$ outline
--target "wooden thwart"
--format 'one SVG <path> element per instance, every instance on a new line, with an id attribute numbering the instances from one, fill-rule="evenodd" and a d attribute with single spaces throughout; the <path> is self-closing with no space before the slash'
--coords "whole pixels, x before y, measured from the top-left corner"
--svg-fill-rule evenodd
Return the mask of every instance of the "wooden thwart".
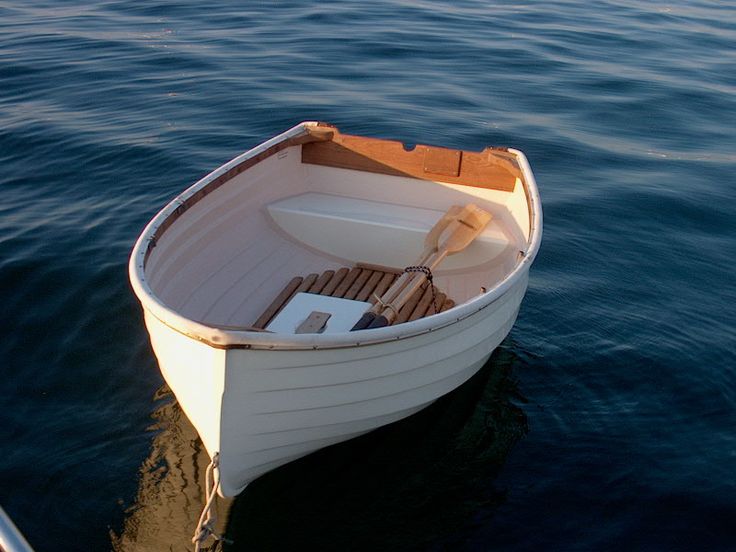
<path id="1" fill-rule="evenodd" d="M 311 131 L 317 139 L 302 146 L 302 162 L 306 163 L 441 182 L 513 192 L 517 178 L 522 176 L 514 155 L 500 148 L 487 148 L 480 152 L 463 151 L 424 145 L 418 145 L 408 150 L 401 142 L 343 134 L 333 127 L 324 127 L 318 137 L 315 130 Z"/>
<path id="2" fill-rule="evenodd" d="M 328 270 L 320 274 L 311 274 L 305 277 L 295 277 L 290 281 L 252 326 L 263 330 L 286 305 L 296 293 L 303 292 L 376 303 L 375 297 L 380 296 L 394 283 L 401 272 L 388 267 L 379 267 L 372 265 L 360 265 L 351 269 L 344 267 L 336 271 Z M 410 299 L 400 311 L 400 315 L 394 324 L 418 319 L 435 313 L 431 291 L 425 283 Z M 436 302 L 440 312 L 452 307 L 454 303 L 435 287 L 434 290 Z"/>

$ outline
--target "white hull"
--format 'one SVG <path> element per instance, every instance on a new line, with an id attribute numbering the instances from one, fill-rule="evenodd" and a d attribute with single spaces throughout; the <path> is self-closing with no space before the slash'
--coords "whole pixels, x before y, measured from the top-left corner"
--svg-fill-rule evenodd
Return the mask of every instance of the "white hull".
<path id="1" fill-rule="evenodd" d="M 354 348 L 298 351 L 233 349 L 225 352 L 187 339 L 154 319 L 147 320 L 147 326 L 165 379 L 199 432 L 210 455 L 220 452 L 221 494 L 231 497 L 241 492 L 247 483 L 276 467 L 329 445 L 346 440 L 411 415 L 462 384 L 481 368 L 512 327 L 526 288 L 526 279 L 522 279 L 516 286 L 491 306 L 457 323 L 413 338 L 410 347 L 398 341 Z M 185 350 L 173 342 L 183 339 L 189 347 Z M 172 351 L 184 351 L 184 354 L 168 354 Z"/>
<path id="2" fill-rule="evenodd" d="M 510 266 L 489 291 L 470 297 L 451 310 L 399 326 L 332 335 L 284 335 L 253 332 L 194 321 L 157 299 L 144 277 L 144 263 L 152 248 L 145 249 L 146 237 L 156 233 L 156 219 L 143 235 L 131 259 L 131 279 L 144 307 L 145 320 L 163 375 L 201 437 L 210 456 L 219 453 L 219 491 L 224 497 L 239 494 L 250 481 L 274 468 L 326 446 L 341 442 L 415 413 L 472 377 L 511 330 L 527 287 L 528 272 L 541 237 L 541 218 L 535 184 L 522 155 L 526 196 L 531 202 L 524 243 L 508 246 L 499 266 Z M 465 287 L 474 286 L 479 274 L 468 257 L 460 262 L 470 266 Z M 451 271 L 445 277 L 450 286 L 462 278 Z M 154 265 L 167 267 L 163 252 L 160 258 L 151 255 Z"/>

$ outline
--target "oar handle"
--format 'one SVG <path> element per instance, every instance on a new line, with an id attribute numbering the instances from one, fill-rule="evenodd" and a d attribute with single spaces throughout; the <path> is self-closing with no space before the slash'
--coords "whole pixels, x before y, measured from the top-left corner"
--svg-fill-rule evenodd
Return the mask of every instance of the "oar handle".
<path id="1" fill-rule="evenodd" d="M 386 316 L 382 315 L 379 315 L 374 317 L 371 321 L 369 325 L 368 325 L 363 328 L 358 329 L 374 329 L 389 326 L 390 322 Z"/>
<path id="2" fill-rule="evenodd" d="M 360 320 L 352 327 L 350 331 L 355 331 L 365 329 L 369 327 L 373 323 L 376 318 L 377 314 L 371 310 L 369 310 L 363 314 Z"/>

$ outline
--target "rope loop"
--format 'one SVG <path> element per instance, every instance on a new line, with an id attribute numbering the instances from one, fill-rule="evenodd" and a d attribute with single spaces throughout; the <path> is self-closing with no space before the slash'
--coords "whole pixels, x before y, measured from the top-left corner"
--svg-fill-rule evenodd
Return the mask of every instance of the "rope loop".
<path id="1" fill-rule="evenodd" d="M 409 273 L 416 272 L 420 272 L 424 273 L 430 285 L 433 281 L 433 275 L 431 269 L 424 265 L 419 266 L 409 266 L 405 267 L 404 272 Z"/>
<path id="2" fill-rule="evenodd" d="M 419 266 L 409 266 L 405 267 L 404 272 L 407 273 L 420 272 L 424 274 L 426 278 L 431 289 L 432 295 L 432 305 L 434 309 L 434 314 L 438 313 L 439 309 L 437 305 L 436 295 L 436 291 L 435 287 L 433 283 L 433 275 L 431 269 L 425 265 Z"/>

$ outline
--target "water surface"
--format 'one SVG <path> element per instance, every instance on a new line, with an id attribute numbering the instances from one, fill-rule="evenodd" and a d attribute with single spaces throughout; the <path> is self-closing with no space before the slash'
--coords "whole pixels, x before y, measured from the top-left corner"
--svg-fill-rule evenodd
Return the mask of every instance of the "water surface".
<path id="1" fill-rule="evenodd" d="M 227 0 L 163 2 L 0 1 L 0 289 L 2 293 L 0 413 L 0 501 L 38 550 L 185 549 L 202 500 L 198 480 L 203 448 L 161 381 L 126 274 L 127 256 L 140 230 L 156 211 L 183 188 L 233 156 L 303 120 L 325 120 L 347 132 L 476 150 L 489 145 L 510 145 L 526 151 L 538 179 L 545 211 L 545 236 L 517 324 L 489 365 L 470 384 L 415 418 L 266 475 L 233 504 L 227 529 L 241 549 L 476 550 L 731 550 L 736 539 L 736 348 L 735 223 L 736 185 L 736 7 L 726 2 L 521 2 L 499 5 L 473 1 L 282 2 L 253 6 Z"/>

